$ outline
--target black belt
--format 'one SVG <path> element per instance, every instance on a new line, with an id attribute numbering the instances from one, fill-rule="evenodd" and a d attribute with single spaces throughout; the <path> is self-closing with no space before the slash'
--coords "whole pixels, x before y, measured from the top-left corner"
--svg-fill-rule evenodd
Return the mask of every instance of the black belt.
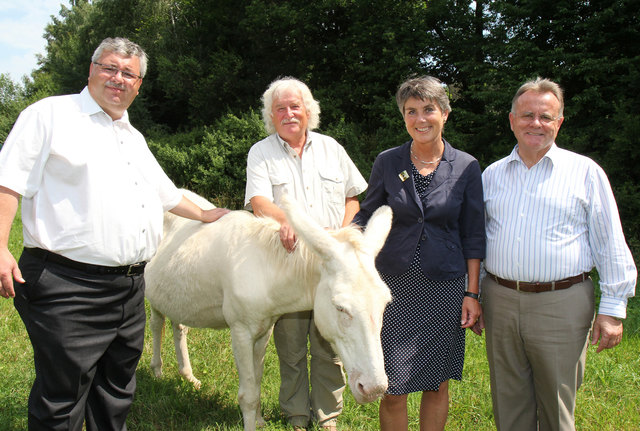
<path id="1" fill-rule="evenodd" d="M 146 262 L 140 262 L 129 265 L 115 267 L 98 265 L 75 261 L 46 250 L 38 248 L 24 248 L 25 251 L 32 255 L 57 264 L 67 267 L 83 271 L 87 273 L 104 275 L 113 274 L 121 274 L 129 276 L 134 275 L 143 274 Z"/>
<path id="2" fill-rule="evenodd" d="M 583 273 L 575 276 L 552 282 L 532 282 L 516 281 L 503 279 L 487 272 L 488 276 L 499 284 L 505 287 L 519 291 L 534 293 L 566 289 L 577 283 L 579 283 L 589 278 L 589 273 Z"/>

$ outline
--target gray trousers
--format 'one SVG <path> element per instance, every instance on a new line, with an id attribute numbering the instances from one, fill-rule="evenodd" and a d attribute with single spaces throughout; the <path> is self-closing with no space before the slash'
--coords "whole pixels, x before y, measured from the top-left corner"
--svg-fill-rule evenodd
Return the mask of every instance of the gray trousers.
<path id="1" fill-rule="evenodd" d="M 566 431 L 575 429 L 574 416 L 576 393 L 583 380 L 588 339 L 594 316 L 594 287 L 590 279 L 563 290 L 538 293 L 518 292 L 500 285 L 490 278 L 485 276 L 482 285 L 483 306 L 486 329 L 486 347 L 490 369 L 492 400 L 497 429 L 504 431 Z"/>
<path id="2" fill-rule="evenodd" d="M 132 402 L 136 385 L 135 371 L 143 349 L 145 319 L 143 275 L 94 275 L 49 262 L 24 252 L 18 263 L 27 284 L 16 284 L 16 295 L 14 303 L 26 327 L 34 352 L 35 378 L 28 401 L 28 418 L 29 430 L 63 430 L 80 431 L 86 421 L 86 431 L 126 431 L 126 418 Z"/>

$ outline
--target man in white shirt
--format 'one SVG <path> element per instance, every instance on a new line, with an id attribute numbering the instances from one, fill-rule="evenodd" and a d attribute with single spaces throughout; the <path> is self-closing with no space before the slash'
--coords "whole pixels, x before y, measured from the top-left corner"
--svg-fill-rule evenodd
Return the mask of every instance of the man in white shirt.
<path id="1" fill-rule="evenodd" d="M 518 143 L 511 154 L 489 166 L 483 174 L 487 243 L 486 272 L 482 287 L 487 352 L 490 368 L 494 415 L 498 430 L 574 430 L 575 397 L 583 377 L 589 334 L 591 329 L 591 344 L 598 344 L 597 352 L 616 346 L 621 341 L 628 297 L 634 296 L 637 273 L 633 259 L 624 237 L 616 203 L 605 173 L 595 162 L 583 156 L 557 147 L 555 140 L 563 120 L 563 96 L 561 88 L 550 80 L 538 78 L 521 86 L 514 97 L 509 120 Z M 588 273 L 595 267 L 598 271 L 602 295 L 598 313 L 594 320 L 594 287 Z"/>
<path id="2" fill-rule="evenodd" d="M 36 376 L 29 398 L 29 430 L 83 430 L 83 422 L 88 430 L 126 430 L 126 419 L 135 391 L 135 370 L 142 352 L 145 321 L 143 267 L 153 255 L 161 238 L 164 211 L 205 222 L 215 221 L 229 211 L 224 209 L 204 211 L 184 197 L 162 170 L 150 152 L 142 135 L 129 123 L 127 109 L 136 97 L 146 71 L 148 57 L 139 46 L 124 38 L 103 40 L 92 56 L 87 87 L 79 94 L 45 98 L 22 111 L 0 153 L 0 296 L 13 298 L 33 345 Z M 21 195 L 24 249 L 18 264 L 8 249 L 8 237 Z"/>
<path id="3" fill-rule="evenodd" d="M 248 154 L 245 208 L 253 211 L 255 215 L 272 217 L 281 224 L 280 238 L 284 247 L 291 252 L 295 248 L 296 236 L 279 206 L 282 196 L 286 194 L 295 198 L 310 217 L 326 228 L 333 229 L 348 225 L 359 209 L 358 195 L 366 189 L 366 182 L 342 146 L 330 137 L 312 132 L 319 124 L 319 105 L 305 84 L 293 78 L 286 78 L 272 82 L 263 95 L 263 117 L 266 129 L 271 135 L 252 146 Z M 320 427 L 336 430 L 336 419 L 342 409 L 342 394 L 346 385 L 341 364 L 330 346 L 319 334 L 313 323 L 311 311 L 284 315 L 275 325 L 274 340 L 280 361 L 281 384 L 279 397 L 281 409 L 294 429 L 306 429 L 312 414 Z M 309 395 L 309 376 L 307 372 L 307 339 L 309 339 L 311 359 L 310 367 L 311 393 Z"/>

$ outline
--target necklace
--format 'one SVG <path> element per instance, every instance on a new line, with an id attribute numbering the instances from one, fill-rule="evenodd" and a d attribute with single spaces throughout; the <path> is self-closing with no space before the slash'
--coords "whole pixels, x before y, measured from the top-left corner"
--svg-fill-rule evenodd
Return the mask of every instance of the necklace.
<path id="1" fill-rule="evenodd" d="M 425 165 L 435 164 L 439 162 L 441 158 L 441 156 L 436 159 L 437 160 L 431 161 L 424 161 L 419 159 L 413 151 L 413 147 L 411 145 L 410 151 L 412 156 L 416 161 Z"/>

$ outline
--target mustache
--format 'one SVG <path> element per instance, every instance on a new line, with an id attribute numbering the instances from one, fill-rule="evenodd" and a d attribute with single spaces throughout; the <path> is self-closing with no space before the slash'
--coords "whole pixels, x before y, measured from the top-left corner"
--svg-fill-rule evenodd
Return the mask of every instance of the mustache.
<path id="1" fill-rule="evenodd" d="M 284 119 L 281 121 L 281 125 L 284 125 L 290 123 L 300 124 L 300 120 L 298 120 L 298 119 L 294 117 L 289 119 Z"/>
<path id="2" fill-rule="evenodd" d="M 121 84 L 114 82 L 107 82 L 106 85 L 107 87 L 111 87 L 120 90 L 125 90 L 125 86 L 122 84 Z"/>

